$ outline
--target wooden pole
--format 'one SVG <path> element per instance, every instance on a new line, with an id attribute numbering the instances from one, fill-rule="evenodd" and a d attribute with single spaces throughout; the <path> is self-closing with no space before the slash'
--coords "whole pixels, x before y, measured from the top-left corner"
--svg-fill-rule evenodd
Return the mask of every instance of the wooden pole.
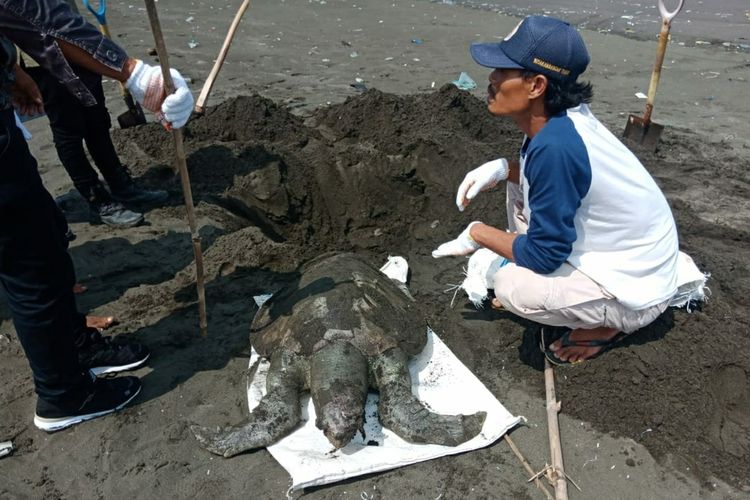
<path id="1" fill-rule="evenodd" d="M 211 71 L 196 102 L 194 110 L 196 113 L 203 114 L 205 103 L 220 70 L 226 57 L 236 31 L 245 12 L 250 5 L 250 0 L 244 0 L 234 18 L 226 36 L 223 45 Z"/>
<path id="2" fill-rule="evenodd" d="M 548 500 L 554 500 L 553 496 L 540 480 L 529 463 L 509 435 L 505 434 L 504 438 L 517 458 L 521 463 L 524 468 L 531 477 L 537 487 L 544 493 Z"/>
<path id="3" fill-rule="evenodd" d="M 182 129 L 171 129 L 174 141 L 177 166 L 179 171 L 191 234 L 196 265 L 196 282 L 199 306 L 199 322 L 201 337 L 207 337 L 207 321 L 203 262 L 200 236 L 198 232 L 193 200 L 183 143 Z M 145 0 L 146 7 L 156 45 L 157 53 L 159 58 L 167 94 L 173 93 L 175 89 L 171 75 L 167 52 L 154 0 Z"/>
<path id="4" fill-rule="evenodd" d="M 567 491 L 567 482 L 564 470 L 560 436 L 558 418 L 558 414 L 560 410 L 560 402 L 556 399 L 553 367 L 547 359 L 545 359 L 545 368 L 544 372 L 546 391 L 546 405 L 548 424 L 548 428 L 552 467 L 549 477 L 555 489 L 555 496 L 557 500 L 567 500 L 568 496 Z"/>

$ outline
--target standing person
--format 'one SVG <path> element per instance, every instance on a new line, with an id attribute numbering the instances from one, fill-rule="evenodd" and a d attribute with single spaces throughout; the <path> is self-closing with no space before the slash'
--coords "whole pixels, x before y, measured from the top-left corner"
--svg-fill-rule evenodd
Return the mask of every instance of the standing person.
<path id="1" fill-rule="evenodd" d="M 35 83 L 16 63 L 15 44 L 28 38 L 45 46 L 53 68 L 67 87 L 79 92 L 83 99 L 92 104 L 94 98 L 69 67 L 69 61 L 88 70 L 124 82 L 137 101 L 150 111 L 160 112 L 173 127 L 183 127 L 193 107 L 193 99 L 183 79 L 174 71 L 176 93 L 166 95 L 160 69 L 128 57 L 124 51 L 76 14 L 61 0 L 18 1 L 0 0 L 0 282 L 5 290 L 17 334 L 31 367 L 37 398 L 35 425 L 46 431 L 54 431 L 118 410 L 134 399 L 142 387 L 138 377 L 93 378 L 89 370 L 114 372 L 133 368 L 144 361 L 149 352 L 141 346 L 110 349 L 110 343 L 85 337 L 90 331 L 80 327 L 82 317 L 77 311 L 73 293 L 74 273 L 65 238 L 66 223 L 58 207 L 43 185 L 34 159 L 14 119 L 11 103 L 22 113 L 33 114 L 42 111 L 42 98 Z"/>
<path id="2" fill-rule="evenodd" d="M 134 227 L 144 220 L 143 213 L 128 208 L 156 205 L 167 200 L 169 194 L 163 190 L 147 190 L 138 186 L 127 169 L 120 161 L 110 135 L 111 122 L 109 113 L 106 107 L 100 75 L 82 76 L 87 71 L 77 67 L 73 67 L 97 101 L 95 105 L 86 107 L 46 70 L 40 67 L 30 67 L 25 70 L 34 80 L 40 89 L 59 159 L 73 182 L 76 189 L 89 204 L 91 223 L 102 223 L 114 227 Z M 107 184 L 106 188 L 87 158 L 83 143 Z"/>
<path id="3" fill-rule="evenodd" d="M 24 68 L 40 89 L 59 159 L 82 197 L 88 202 L 92 221 L 115 227 L 131 227 L 143 222 L 143 215 L 124 206 L 142 206 L 163 203 L 169 197 L 165 190 L 144 190 L 135 183 L 126 167 L 121 163 L 110 137 L 111 119 L 105 104 L 101 75 L 86 70 L 78 66 L 71 66 L 74 73 L 87 88 L 96 101 L 93 105 L 86 105 L 64 85 L 48 70 L 35 64 L 34 60 L 44 60 L 43 45 L 25 43 L 23 39 L 21 49 L 25 51 L 32 60 Z M 83 147 L 84 141 L 91 157 L 107 183 L 109 190 L 102 183 L 89 161 Z M 78 13 L 74 0 L 66 0 L 74 13 Z"/>
<path id="4" fill-rule="evenodd" d="M 462 211 L 478 193 L 492 188 L 507 179 L 508 232 L 475 220 L 454 240 L 440 245 L 433 253 L 433 257 L 467 255 L 484 246 L 511 261 L 494 274 L 494 306 L 542 324 L 543 348 L 548 359 L 557 364 L 570 364 L 590 359 L 607 351 L 626 334 L 652 323 L 665 309 L 677 289 L 678 238 L 674 219 L 664 195 L 638 159 L 595 118 L 588 106 L 593 94 L 591 85 L 576 80 L 589 64 L 589 55 L 580 34 L 566 22 L 549 17 L 528 16 L 500 43 L 473 43 L 469 51 L 478 64 L 493 69 L 489 76 L 487 107 L 493 115 L 510 117 L 524 134 L 519 161 L 493 160 L 469 172 L 459 187 L 456 202 Z"/>

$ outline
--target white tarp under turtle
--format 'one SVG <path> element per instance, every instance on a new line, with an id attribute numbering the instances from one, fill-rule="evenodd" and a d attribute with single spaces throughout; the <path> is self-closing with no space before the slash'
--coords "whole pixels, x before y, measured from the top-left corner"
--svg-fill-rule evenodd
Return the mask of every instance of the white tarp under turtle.
<path id="1" fill-rule="evenodd" d="M 333 451 L 331 444 L 315 425 L 315 415 L 312 402 L 308 395 L 301 399 L 304 424 L 282 439 L 267 448 L 270 453 L 292 477 L 291 491 L 326 484 L 361 475 L 395 468 L 448 455 L 457 454 L 487 446 L 501 437 L 510 429 L 519 423 L 520 417 L 513 416 L 450 350 L 435 333 L 428 329 L 428 341 L 422 352 L 410 361 L 409 366 L 413 383 L 413 392 L 433 411 L 444 414 L 470 414 L 483 410 L 487 415 L 481 433 L 470 440 L 454 447 L 406 442 L 380 424 L 377 417 L 378 395 L 369 393 L 366 405 L 365 437 L 358 434 L 346 447 Z M 248 402 L 251 412 L 265 392 L 265 383 L 268 361 L 262 358 L 253 350 L 250 361 L 250 374 L 248 380 Z"/>

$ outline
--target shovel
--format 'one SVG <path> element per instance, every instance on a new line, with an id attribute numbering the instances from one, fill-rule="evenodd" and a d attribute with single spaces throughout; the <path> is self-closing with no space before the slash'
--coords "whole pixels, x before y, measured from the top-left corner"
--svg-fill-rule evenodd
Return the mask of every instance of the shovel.
<path id="1" fill-rule="evenodd" d="M 655 151 L 664 126 L 651 121 L 655 95 L 659 81 L 670 30 L 671 21 L 682 8 L 684 0 L 679 0 L 677 7 L 671 12 L 667 11 L 663 0 L 659 0 L 658 7 L 662 18 L 662 22 L 657 49 L 656 61 L 655 61 L 648 91 L 646 108 L 643 117 L 630 115 L 624 131 L 624 137 L 635 141 Z"/>
<path id="2" fill-rule="evenodd" d="M 127 106 L 128 110 L 117 117 L 118 122 L 121 128 L 127 128 L 147 123 L 145 116 L 142 109 L 139 104 L 135 102 L 132 96 L 121 81 L 120 83 L 121 94 Z M 86 7 L 96 18 L 100 26 L 100 30 L 107 38 L 111 38 L 105 15 L 106 9 L 106 0 L 100 0 L 98 9 L 94 9 L 89 0 L 83 0 L 83 3 Z"/>

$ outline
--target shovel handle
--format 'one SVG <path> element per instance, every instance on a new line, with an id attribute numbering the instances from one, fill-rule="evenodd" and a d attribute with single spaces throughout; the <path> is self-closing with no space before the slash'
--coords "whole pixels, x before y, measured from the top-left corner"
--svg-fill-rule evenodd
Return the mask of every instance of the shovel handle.
<path id="1" fill-rule="evenodd" d="M 679 13 L 683 6 L 684 0 L 679 0 L 676 8 L 672 11 L 667 11 L 666 7 L 663 0 L 659 0 L 658 5 L 659 10 L 663 20 L 669 22 Z"/>
<path id="2" fill-rule="evenodd" d="M 671 21 L 683 7 L 684 0 L 679 0 L 677 7 L 671 12 L 667 10 L 663 0 L 659 0 L 658 5 L 659 10 L 662 17 L 662 21 L 657 48 L 656 60 L 654 64 L 648 91 L 647 98 L 646 108 L 643 119 L 646 124 L 650 123 L 656 92 L 660 78 L 664 58 L 669 37 L 669 33 L 671 25 Z"/>
<path id="3" fill-rule="evenodd" d="M 94 9 L 89 0 L 83 0 L 83 3 L 86 7 L 96 18 L 100 25 L 100 30 L 103 35 L 109 39 L 112 39 L 112 37 L 107 24 L 105 15 L 106 11 L 106 0 L 100 0 L 98 8 Z M 130 107 L 128 99 L 130 95 L 127 89 L 123 83 L 119 82 L 121 95 L 126 99 L 126 103 L 128 103 L 128 109 L 132 110 L 136 109 L 135 106 Z M 130 100 L 132 101 L 132 96 Z"/>
<path id="4" fill-rule="evenodd" d="M 250 5 L 250 0 L 244 0 L 237 12 L 231 24 L 224 41 L 219 54 L 196 102 L 195 108 L 195 112 L 201 114 L 204 112 L 204 106 L 209 94 L 221 68 L 226 57 L 236 31 L 245 12 Z"/>
<path id="5" fill-rule="evenodd" d="M 100 25 L 104 26 L 107 24 L 106 19 L 106 0 L 99 0 L 99 6 L 95 9 L 92 5 L 89 0 L 82 0 L 84 5 L 96 18 Z"/>

